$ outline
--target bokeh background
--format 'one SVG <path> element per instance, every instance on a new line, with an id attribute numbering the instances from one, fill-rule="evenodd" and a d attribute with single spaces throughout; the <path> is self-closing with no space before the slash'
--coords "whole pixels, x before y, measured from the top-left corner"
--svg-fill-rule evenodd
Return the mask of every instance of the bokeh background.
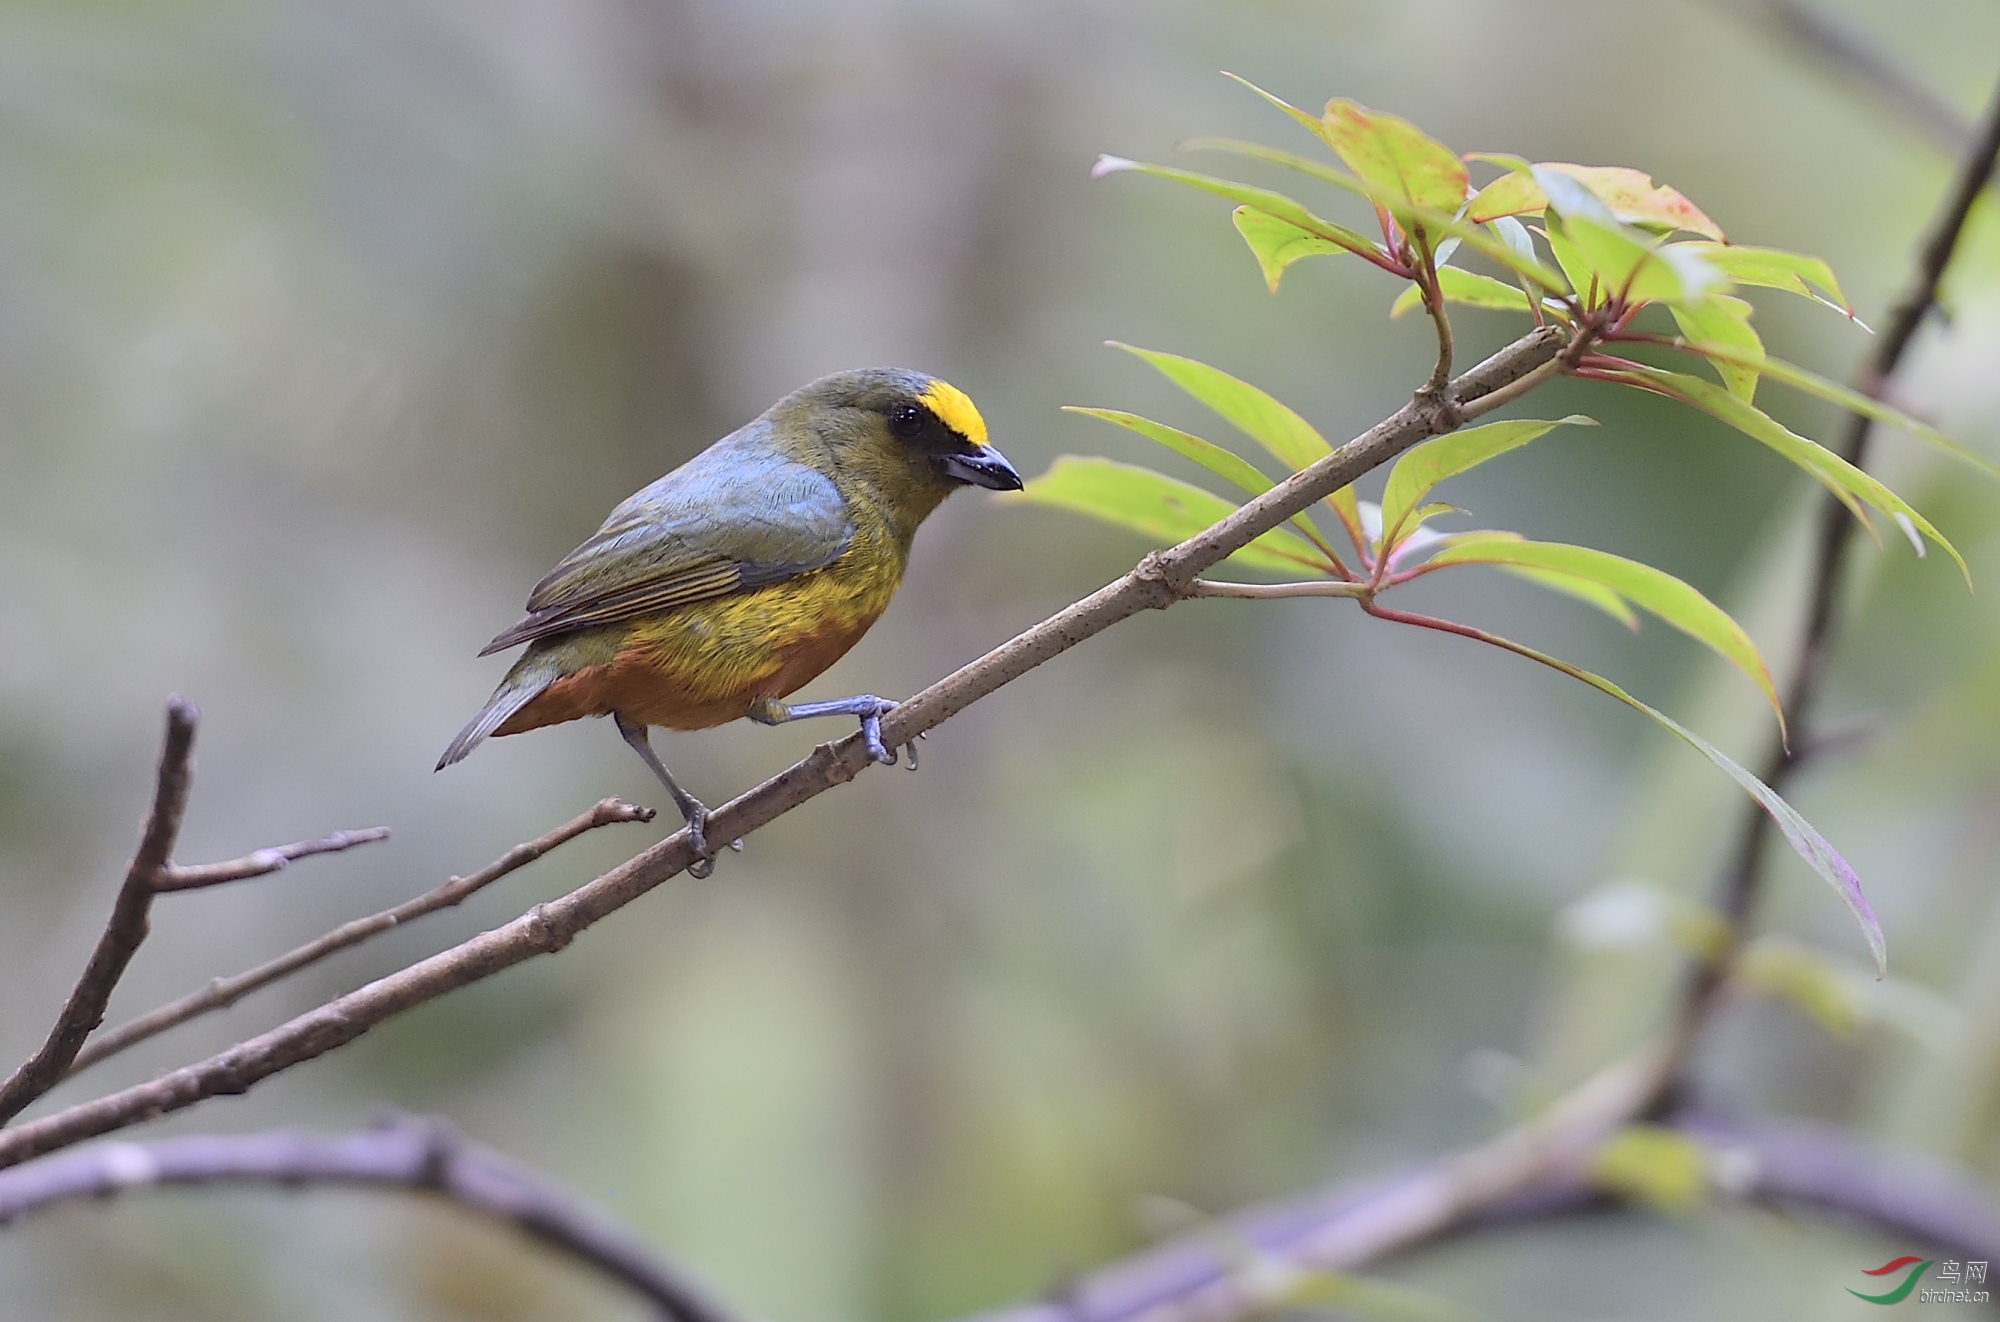
<path id="1" fill-rule="evenodd" d="M 1864 317 L 1880 319 L 1950 164 L 1912 125 L 1730 3 L 1058 0 L 264 0 L 6 0 L 0 46 L 0 1056 L 36 1042 L 100 925 L 146 797 L 167 692 L 206 708 L 185 860 L 379 822 L 394 843 L 168 902 L 113 1011 L 118 1019 L 476 866 L 610 793 L 653 803 L 658 789 L 601 722 L 497 742 L 442 776 L 431 762 L 504 668 L 473 654 L 613 503 L 813 375 L 858 364 L 908 363 L 963 385 L 1024 473 L 1074 451 L 1175 465 L 1059 404 L 1126 407 L 1233 440 L 1107 338 L 1199 356 L 1264 385 L 1339 439 L 1397 407 L 1429 365 L 1423 320 L 1384 321 L 1394 283 L 1357 263 L 1306 263 L 1268 296 L 1218 201 L 1137 177 L 1089 180 L 1099 150 L 1158 160 L 1199 132 L 1304 144 L 1219 68 L 1309 105 L 1336 93 L 1406 114 L 1455 147 L 1640 166 L 1694 196 L 1734 237 L 1828 256 Z M 394 1022 L 347 1050 L 150 1130 L 359 1125 L 386 1107 L 441 1113 L 618 1214 L 749 1311 L 782 1322 L 930 1319 L 1030 1296 L 1201 1211 L 1396 1165 L 1483 1135 L 1632 1042 L 1656 1018 L 1677 966 L 1663 913 L 1704 895 L 1743 802 L 1706 764 L 1610 701 L 1496 652 L 1372 623 L 1332 602 L 1204 602 L 1130 622 L 957 717 L 927 743 L 921 774 L 876 771 L 786 817 L 702 883 L 679 878 L 569 948 Z M 1894 978 L 1874 985 L 1838 903 L 1789 857 L 1774 866 L 1771 925 L 1818 950 L 1811 995 L 1740 1003 L 1701 1058 L 1711 1100 L 1835 1120 L 1993 1172 L 2000 1116 L 2000 612 L 1900 544 L 1865 554 L 1830 705 L 1863 739 L 1796 793 L 1868 878 L 1891 940 Z M 611 1319 L 631 1303 L 490 1228 L 379 1196 L 183 1194 L 63 1211 L 0 1234 L 0 1310 L 17 1319 Z M 1664 405 L 1563 385 L 1530 407 L 1594 414 L 1447 491 L 1483 525 L 1602 546 L 1679 572 L 1737 611 L 1776 662 L 1795 633 L 1806 482 L 1756 446 Z M 1493 1236 L 1395 1262 L 1386 1275 L 1502 1319 L 1864 1316 L 1840 1288 L 1904 1246 L 1843 1227 L 1742 1210 L 1683 1220 L 1637 1213 Z M 914 690 L 1128 567 L 1144 547 L 1121 533 L 979 494 L 958 497 L 924 530 L 906 587 L 875 632 L 806 696 Z M 1600 670 L 1746 756 L 1769 731 L 1749 686 L 1657 624 L 1632 637 L 1583 608 L 1474 572 L 1426 600 Z M 44 1108 L 193 1059 L 571 886 L 659 836 L 631 825 L 589 837 L 476 899 L 93 1071 Z M 2000 246 L 1990 204 L 1902 398 L 1974 447 L 2000 455 Z M 1970 114 L 1994 77 L 2000 13 L 1978 0 L 1824 6 Z M 1883 470 L 2000 584 L 1995 488 L 1890 439 Z M 832 730 L 735 727 L 662 741 L 669 762 L 712 803 L 779 769 Z M 1760 320 L 1778 353 L 1844 376 L 1866 337 L 1824 309 L 1771 296 Z M 1463 312 L 1464 363 L 1516 332 L 1500 315 Z M 1825 436 L 1827 409 L 1774 396 L 1780 417 Z"/>

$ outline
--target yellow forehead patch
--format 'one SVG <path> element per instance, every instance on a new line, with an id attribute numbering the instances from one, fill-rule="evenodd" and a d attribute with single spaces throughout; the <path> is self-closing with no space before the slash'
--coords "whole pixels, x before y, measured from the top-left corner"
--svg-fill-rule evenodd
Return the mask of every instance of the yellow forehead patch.
<path id="1" fill-rule="evenodd" d="M 970 398 L 957 388 L 942 380 L 933 380 L 920 396 L 922 401 L 940 421 L 971 443 L 982 446 L 987 444 L 988 436 L 983 419 Z"/>

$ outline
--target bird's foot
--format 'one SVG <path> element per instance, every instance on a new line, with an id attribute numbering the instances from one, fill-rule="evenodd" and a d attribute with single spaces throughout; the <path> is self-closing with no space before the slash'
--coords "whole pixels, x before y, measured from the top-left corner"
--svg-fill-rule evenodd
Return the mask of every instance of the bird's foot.
<path id="1" fill-rule="evenodd" d="M 696 859 L 688 865 L 688 874 L 698 879 L 704 879 L 713 874 L 716 855 L 708 844 L 705 828 L 710 813 L 700 801 L 684 793 L 676 796 L 676 805 L 682 813 Z M 741 840 L 732 842 L 732 848 L 740 850 Z"/>
<path id="2" fill-rule="evenodd" d="M 855 713 L 859 718 L 862 734 L 871 759 L 882 765 L 895 765 L 897 758 L 896 752 L 885 745 L 881 735 L 880 722 L 882 717 L 894 710 L 896 703 L 869 695 L 862 695 L 853 701 L 857 703 L 870 702 L 877 704 L 874 710 L 858 709 Z"/>

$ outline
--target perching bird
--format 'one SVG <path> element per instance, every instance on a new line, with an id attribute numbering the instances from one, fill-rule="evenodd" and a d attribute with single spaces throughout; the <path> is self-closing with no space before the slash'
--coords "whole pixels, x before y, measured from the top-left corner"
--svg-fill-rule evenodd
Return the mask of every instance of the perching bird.
<path id="1" fill-rule="evenodd" d="M 768 725 L 822 714 L 857 716 L 875 761 L 893 763 L 878 722 L 895 705 L 872 694 L 789 706 L 781 701 L 844 655 L 883 611 L 902 575 L 917 526 L 959 485 L 1019 490 L 1021 477 L 988 441 L 984 422 L 970 399 L 951 384 L 908 369 L 871 369 L 837 373 L 811 383 L 617 506 L 602 527 L 535 585 L 523 619 L 494 638 L 480 655 L 529 643 L 488 702 L 446 748 L 437 769 L 459 761 L 483 740 L 588 716 L 612 715 L 623 738 L 661 781 L 681 812 L 704 864 L 713 858 L 703 830 L 707 809 L 678 785 L 648 743 L 648 726 L 693 731 L 745 716 Z"/>

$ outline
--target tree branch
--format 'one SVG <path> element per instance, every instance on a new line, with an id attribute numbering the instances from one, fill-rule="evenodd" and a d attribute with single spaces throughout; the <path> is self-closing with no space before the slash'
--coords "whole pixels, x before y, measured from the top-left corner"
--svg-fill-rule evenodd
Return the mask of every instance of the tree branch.
<path id="1" fill-rule="evenodd" d="M 466 1140 L 441 1122 L 404 1118 L 366 1132 L 334 1136 L 276 1132 L 241 1135 L 197 1135 L 143 1143 L 115 1142 L 85 1147 L 0 1173 L 0 1225 L 70 1202 L 116 1196 L 141 1188 L 267 1186 L 290 1190 L 348 1186 L 433 1196 L 484 1219 L 503 1224 L 607 1277 L 652 1303 L 658 1317 L 680 1322 L 739 1322 L 736 1316 L 678 1268 L 663 1261 L 628 1230 L 496 1152 Z"/>
<path id="2" fill-rule="evenodd" d="M 109 1000 L 150 929 L 150 909 L 155 896 L 164 892 L 216 885 L 274 872 L 296 857 L 342 850 L 389 837 L 385 827 L 343 832 L 319 840 L 275 847 L 227 863 L 181 868 L 170 861 L 187 809 L 192 782 L 194 740 L 200 713 L 194 704 L 176 694 L 168 700 L 167 721 L 152 805 L 142 831 L 141 840 L 99 940 L 42 1045 L 0 1085 L 0 1126 L 44 1095 L 66 1076 L 88 1037 L 102 1023 Z"/>
<path id="3" fill-rule="evenodd" d="M 592 829 L 616 823 L 653 820 L 654 810 L 607 798 L 573 820 L 532 841 L 517 845 L 488 866 L 464 878 L 454 877 L 432 890 L 396 906 L 344 924 L 272 960 L 233 976 L 216 978 L 201 989 L 159 1007 L 98 1036 L 75 1057 L 65 1078 L 173 1027 L 209 1013 L 229 1007 L 244 996 L 395 927 L 459 903 L 489 885 Z"/>
<path id="4" fill-rule="evenodd" d="M 1857 381 L 1858 390 L 1880 398 L 1936 301 L 1940 284 L 1973 207 L 2000 162 L 2000 86 L 1946 196 L 1921 242 L 1917 265 Z M 1781 794 L 1811 750 L 1822 746 L 1812 731 L 1833 637 L 1838 592 L 1856 534 L 1851 518 L 1840 503 L 1828 496 L 1821 504 L 1808 610 L 1799 651 L 1782 697 L 1795 743 L 1789 749 L 1782 737 L 1774 738 L 1759 773 L 1766 784 Z M 1769 819 L 1754 806 L 1741 817 L 1735 847 L 1721 880 L 1716 906 L 1724 925 L 1724 940 L 1693 969 L 1680 999 L 1672 1052 L 1676 1062 L 1650 1108 L 1656 1111 L 1674 1104 L 1669 1093 L 1749 934 L 1764 878 L 1763 857 Z M 1865 467 L 1872 420 L 1854 413 L 1834 450 L 1854 465 Z"/>
<path id="5" fill-rule="evenodd" d="M 684 829 L 611 871 L 501 926 L 377 980 L 199 1062 L 0 1133 L 0 1167 L 193 1105 L 211 1096 L 243 1092 L 266 1077 L 343 1045 L 407 1009 L 567 944 L 580 932 L 687 867 L 694 857 Z M 1175 547 L 1150 554 L 1130 573 L 1045 620 L 901 704 L 881 719 L 881 738 L 891 746 L 903 746 L 978 700 L 1127 617 L 1175 603 L 1199 574 L 1266 532 L 1404 450 L 1492 410 L 1515 395 L 1508 388 L 1553 361 L 1566 344 L 1562 331 L 1546 326 L 1524 336 L 1458 378 L 1444 403 L 1414 399 L 1389 418 L 1313 465 L 1275 485 L 1216 524 Z M 716 811 L 709 820 L 712 839 L 741 838 L 871 765 L 859 733 L 815 753 Z"/>
<path id="6" fill-rule="evenodd" d="M 212 864 L 170 867 L 158 876 L 153 888 L 156 893 L 200 889 L 265 875 L 281 870 L 299 858 L 342 851 L 359 845 L 388 839 L 390 833 L 387 828 L 368 828 L 360 830 L 339 831 L 325 837 L 262 849 L 238 859 Z"/>
<path id="7" fill-rule="evenodd" d="M 159 878 L 167 868 L 187 808 L 192 776 L 192 748 L 200 711 L 179 695 L 169 698 L 165 733 L 152 804 L 137 849 L 103 932 L 42 1045 L 0 1085 L 0 1125 L 18 1114 L 59 1082 L 90 1033 L 101 1023 L 111 995 L 149 931 L 149 914 Z"/>

